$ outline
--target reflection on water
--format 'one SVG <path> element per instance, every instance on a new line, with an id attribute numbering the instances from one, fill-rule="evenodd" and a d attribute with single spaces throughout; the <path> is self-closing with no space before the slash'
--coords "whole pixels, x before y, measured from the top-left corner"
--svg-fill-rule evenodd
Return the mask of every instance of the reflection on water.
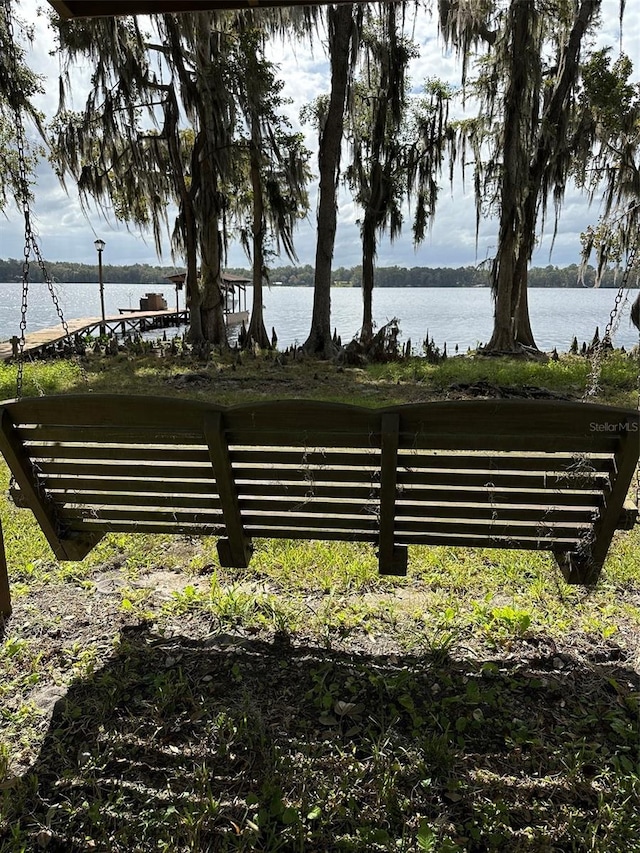
<path id="1" fill-rule="evenodd" d="M 449 353 L 453 353 L 457 345 L 462 352 L 490 339 L 493 311 L 490 291 L 486 288 L 381 288 L 374 291 L 373 309 L 375 322 L 379 326 L 395 317 L 399 319 L 402 341 L 411 339 L 414 352 L 419 353 L 427 332 L 441 348 L 446 341 Z M 575 334 L 580 342 L 592 340 L 596 325 L 603 332 L 614 304 L 615 291 L 584 289 L 538 289 L 529 291 L 532 326 L 539 348 L 567 351 Z M 312 311 L 313 293 L 311 288 L 274 287 L 265 289 L 263 298 L 266 327 L 270 337 L 272 326 L 276 329 L 279 348 L 303 343 L 308 335 Z M 361 323 L 361 294 L 357 288 L 335 288 L 332 292 L 332 324 L 344 342 L 356 335 Z M 56 291 L 65 318 L 98 317 L 100 313 L 98 284 L 56 284 Z M 105 288 L 105 310 L 108 315 L 117 315 L 120 308 L 138 307 L 139 299 L 148 291 L 163 293 L 171 309 L 176 305 L 175 291 L 171 285 L 107 284 Z M 50 294 L 43 283 L 31 283 L 30 288 L 27 332 L 31 332 L 54 325 L 58 322 Z M 0 340 L 5 340 L 18 332 L 20 320 L 21 287 L 19 283 L 0 283 Z M 629 320 L 630 300 L 626 299 L 623 304 L 614 338 L 615 345 L 630 348 L 638 341 L 638 334 Z M 184 333 L 184 328 L 167 331 L 167 336 Z M 184 307 L 184 295 L 180 293 L 180 308 Z M 231 332 L 232 343 L 237 335 L 237 328 Z M 246 298 L 251 305 L 251 287 Z"/>

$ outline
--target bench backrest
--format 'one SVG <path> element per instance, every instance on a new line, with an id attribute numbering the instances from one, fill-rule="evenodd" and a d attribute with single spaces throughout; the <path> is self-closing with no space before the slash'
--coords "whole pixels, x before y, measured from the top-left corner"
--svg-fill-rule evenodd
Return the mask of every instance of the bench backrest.
<path id="1" fill-rule="evenodd" d="M 498 400 L 432 402 L 373 409 L 326 402 L 285 400 L 226 408 L 193 400 L 119 395 L 84 395 L 27 399 L 1 404 L 0 448 L 17 482 L 24 502 L 32 509 L 58 558 L 75 559 L 84 555 L 107 531 L 154 532 L 226 536 L 221 556 L 228 565 L 247 565 L 252 537 L 314 538 L 372 542 L 378 546 L 381 572 L 404 572 L 407 545 L 452 545 L 553 550 L 558 556 L 568 579 L 582 582 L 596 578 L 617 525 L 639 454 L 639 416 L 637 411 L 574 402 Z"/>

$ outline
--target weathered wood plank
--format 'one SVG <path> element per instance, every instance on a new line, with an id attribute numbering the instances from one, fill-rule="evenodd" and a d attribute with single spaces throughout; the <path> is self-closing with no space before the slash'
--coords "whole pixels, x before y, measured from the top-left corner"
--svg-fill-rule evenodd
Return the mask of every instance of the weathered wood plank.
<path id="1" fill-rule="evenodd" d="M 234 446 L 230 447 L 230 456 L 234 469 L 273 466 L 285 469 L 306 469 L 341 466 L 367 468 L 378 467 L 380 463 L 380 448 L 360 448 L 356 447 L 344 448 L 337 447 L 311 448 L 304 446 L 293 448 L 287 447 L 283 449 L 278 446 L 263 447 L 258 444 L 252 448 Z"/>
<path id="2" fill-rule="evenodd" d="M 380 518 L 379 523 L 378 566 L 380 575 L 406 575 L 408 556 L 406 547 L 396 545 L 394 537 L 395 526 L 396 498 L 397 458 L 399 442 L 399 432 L 400 418 L 397 413 L 384 413 L 381 419 L 381 447 L 379 503 Z"/>
<path id="3" fill-rule="evenodd" d="M 545 540 L 549 543 L 547 547 L 551 550 L 556 540 L 568 538 L 582 542 L 589 537 L 593 528 L 591 524 L 571 521 L 557 522 L 544 522 L 540 520 L 512 520 L 496 519 L 490 522 L 483 519 L 472 518 L 458 520 L 437 517 L 423 521 L 416 519 L 399 519 L 396 526 L 396 539 L 400 540 L 405 533 L 413 533 L 420 535 L 425 529 L 432 533 L 464 530 L 484 539 L 487 546 L 496 537 L 517 541 L 523 538 L 533 537 Z"/>
<path id="4" fill-rule="evenodd" d="M 50 492 L 52 500 L 63 509 L 82 506 L 95 510 L 100 507 L 113 506 L 119 506 L 125 508 L 135 507 L 148 510 L 154 508 L 165 510 L 177 509 L 208 510 L 221 511 L 221 503 L 218 497 L 213 498 L 205 496 L 156 494 L 125 492 L 86 492 L 69 490 L 64 492 Z"/>
<path id="5" fill-rule="evenodd" d="M 196 463 L 185 463 L 165 464 L 163 460 L 155 462 L 141 460 L 135 464 L 122 462 L 111 462 L 107 460 L 95 460 L 91 461 L 75 460 L 65 460 L 47 461 L 43 460 L 39 464 L 39 469 L 45 477 L 54 474 L 72 476 L 95 477 L 103 476 L 108 477 L 122 477 L 127 478 L 134 475 L 180 480 L 187 478 L 203 478 L 207 473 L 211 474 L 211 465 Z"/>
<path id="6" fill-rule="evenodd" d="M 430 449 L 449 450 L 502 451 L 525 451 L 529 449 L 538 452 L 587 452 L 591 450 L 607 453 L 615 452 L 619 438 L 605 434 L 599 434 L 593 438 L 587 435 L 563 433 L 559 434 L 543 431 L 532 431 L 532 422 L 512 435 L 479 431 L 473 433 L 459 432 L 440 432 L 422 436 L 421 441 L 429 441 Z M 380 435 L 363 430 L 351 435 L 343 431 L 330 432 L 319 426 L 305 430 L 284 432 L 267 425 L 263 430 L 247 430 L 238 425 L 237 430 L 229 433 L 229 442 L 231 446 L 246 445 L 252 441 L 264 447 L 277 446 L 283 444 L 299 443 L 301 447 L 315 449 L 322 447 L 330 448 L 343 447 L 350 438 L 354 447 L 363 448 L 367 439 L 374 443 Z"/>
<path id="7" fill-rule="evenodd" d="M 24 446 L 33 461 L 48 462 L 54 461 L 61 462 L 68 460 L 73 462 L 82 461 L 125 461 L 135 464 L 141 462 L 160 461 L 164 464 L 200 463 L 204 466 L 209 464 L 207 447 L 180 448 L 169 445 L 116 445 L 111 443 L 95 444 L 78 444 L 74 445 L 52 442 L 47 444 L 27 442 Z"/>
<path id="8" fill-rule="evenodd" d="M 616 458 L 617 474 L 607 505 L 593 528 L 592 541 L 588 546 L 573 553 L 556 553 L 556 559 L 563 574 L 568 583 L 591 584 L 597 581 L 609 549 L 613 535 L 620 521 L 621 513 L 638 461 L 638 452 L 640 431 L 637 418 L 630 416 L 624 423 L 620 422 L 620 449 Z"/>
<path id="9" fill-rule="evenodd" d="M 485 536 L 462 534 L 458 531 L 434 533 L 424 531 L 419 535 L 412 533 L 396 533 L 396 540 L 400 545 L 413 546 L 458 546 L 464 548 L 476 547 L 494 549 L 527 550 L 541 551 L 550 549 L 549 540 L 538 537 L 520 537 L 514 545 L 514 538 L 494 536 L 489 542 Z M 377 532 L 357 530 L 340 530 L 322 529 L 316 530 L 292 529 L 284 526 L 280 528 L 265 528 L 256 524 L 246 526 L 247 531 L 255 538 L 297 539 L 327 541 L 367 542 L 374 545 L 377 540 Z M 575 548 L 580 541 L 579 537 L 560 537 L 552 541 L 551 545 L 567 549 Z"/>
<path id="10" fill-rule="evenodd" d="M 98 518 L 88 518 L 79 520 L 69 529 L 81 535 L 89 534 L 93 531 L 98 531 L 102 536 L 106 533 L 119 533 L 136 534 L 157 533 L 186 536 L 223 536 L 225 532 L 224 523 L 214 524 L 210 523 L 168 522 L 164 520 L 148 520 L 117 518 L 107 522 Z"/>
<path id="11" fill-rule="evenodd" d="M 379 418 L 386 412 L 398 412 L 401 417 L 401 436 L 431 435 L 446 427 L 455 433 L 472 435 L 482 429 L 502 435 L 512 436 L 520 426 L 526 433 L 534 420 L 542 432 L 596 437 L 599 432 L 617 433 L 619 425 L 631 415 L 638 423 L 638 416 L 628 409 L 566 401 L 504 400 L 445 401 L 400 405 L 378 410 L 322 401 L 281 400 L 247 404 L 228 408 L 192 400 L 148 396 L 91 394 L 31 398 L 3 404 L 19 413 L 14 419 L 17 423 L 92 424 L 122 428 L 122 410 L 126 407 L 129 428 L 152 425 L 157 429 L 167 428 L 201 432 L 204 412 L 225 412 L 228 433 L 248 424 L 255 434 L 269 426 L 294 435 L 324 425 L 328 430 L 352 435 L 365 428 L 374 436 L 379 430 Z"/>
<path id="12" fill-rule="evenodd" d="M 274 514 L 267 511 L 256 511 L 246 510 L 243 514 L 244 525 L 247 529 L 254 525 L 259 525 L 264 529 L 286 527 L 293 531 L 303 528 L 312 529 L 323 529 L 348 530 L 352 528 L 363 530 L 370 530 L 378 536 L 379 526 L 377 513 L 355 512 L 348 514 L 332 515 L 301 512 L 291 512 L 284 514 Z"/>
<path id="13" fill-rule="evenodd" d="M 414 504 L 447 502 L 453 506 L 475 502 L 484 506 L 516 504 L 532 504 L 541 507 L 559 507 L 566 506 L 597 511 L 604 503 L 603 491 L 594 489 L 588 490 L 520 489 L 516 486 L 498 489 L 463 486 L 438 487 L 434 486 L 399 488 L 397 504 Z M 238 483 L 238 496 L 251 500 L 269 496 L 270 500 L 289 499 L 327 499 L 375 500 L 379 492 L 379 483 L 362 484 L 345 482 L 339 483 L 325 483 L 289 482 L 280 480 L 272 482 L 260 482 Z"/>
<path id="14" fill-rule="evenodd" d="M 262 466 L 258 468 L 239 466 L 235 467 L 237 483 L 250 484 L 254 482 L 265 482 L 269 483 L 290 482 L 306 483 L 311 490 L 317 484 L 333 482 L 334 483 L 349 483 L 363 485 L 379 485 L 379 468 L 372 468 L 364 469 L 343 467 L 335 468 L 299 469 Z"/>
<path id="15" fill-rule="evenodd" d="M 610 473 L 615 463 L 614 453 L 584 454 L 565 453 L 516 451 L 504 451 L 500 453 L 493 453 L 489 451 L 456 451 L 400 450 L 398 454 L 398 468 L 403 469 L 416 470 L 441 468 L 466 470 L 532 472 L 555 471 L 561 472 L 585 471 Z"/>
<path id="16" fill-rule="evenodd" d="M 2 523 L 0 518 L 0 616 L 8 617 L 12 611 L 11 600 L 5 549 L 3 535 Z"/>
<path id="17" fill-rule="evenodd" d="M 557 547 L 564 549 L 576 548 L 581 540 L 579 536 L 554 537 L 551 541 L 547 537 L 531 536 L 520 536 L 516 538 L 510 535 L 499 535 L 498 532 L 490 538 L 484 535 L 457 531 L 446 532 L 442 531 L 438 532 L 427 530 L 419 533 L 397 531 L 396 536 L 398 542 L 411 546 L 449 546 L 465 548 L 480 548 L 495 549 L 547 551 Z"/>
<path id="18" fill-rule="evenodd" d="M 613 453 L 586 454 L 516 451 L 505 451 L 500 454 L 489 451 L 435 451 L 406 449 L 398 451 L 398 468 L 450 468 L 492 470 L 540 471 L 553 470 L 563 471 L 577 469 L 607 472 L 612 471 Z M 245 465 L 249 467 L 269 466 L 298 468 L 329 467 L 336 465 L 346 465 L 365 468 L 380 465 L 380 448 L 318 448 L 262 447 L 257 443 L 254 447 L 230 447 L 230 455 L 234 468 Z"/>
<path id="19" fill-rule="evenodd" d="M 154 445 L 170 447 L 177 446 L 204 447 L 204 438 L 201 433 L 190 430 L 181 430 L 176 427 L 161 429 L 158 425 L 150 424 L 145 427 L 105 425 L 84 426 L 44 423 L 37 424 L 18 424 L 17 431 L 20 440 L 27 445 L 33 442 L 66 443 L 70 442 L 92 444 L 126 444 L 143 446 Z"/>
<path id="20" fill-rule="evenodd" d="M 176 14 L 214 10 L 245 9 L 265 8 L 277 6 L 326 5 L 330 0 L 48 0 L 51 6 L 64 20 L 87 17 L 137 15 Z M 336 4 L 351 2 L 351 0 L 332 0 Z"/>
<path id="21" fill-rule="evenodd" d="M 0 411 L 0 449 L 20 488 L 21 494 L 36 518 L 52 550 L 58 559 L 81 559 L 91 550 L 100 538 L 72 539 L 66 536 L 48 496 L 42 487 L 28 457 L 16 436 L 9 411 L 3 407 Z"/>
<path id="22" fill-rule="evenodd" d="M 213 466 L 228 537 L 218 544 L 218 553 L 223 565 L 240 568 L 244 568 L 248 566 L 252 550 L 251 541 L 245 533 L 234 480 L 234 474 L 229 455 L 223 418 L 220 411 L 214 411 L 204 417 L 204 433 L 208 445 L 211 462 Z"/>
<path id="23" fill-rule="evenodd" d="M 397 485 L 400 490 L 407 490 L 419 487 L 449 486 L 496 490 L 515 487 L 549 491 L 609 489 L 610 475 L 600 472 L 577 475 L 552 472 L 508 472 L 446 469 L 440 468 L 433 471 L 399 469 L 397 473 Z M 330 483 L 345 483 L 374 488 L 379 482 L 379 471 L 374 468 L 366 469 L 342 467 L 338 468 L 296 469 L 284 469 L 276 466 L 255 468 L 236 466 L 235 471 L 237 484 L 251 488 L 261 482 L 267 484 L 294 483 L 305 484 L 311 493 L 317 488 Z"/>
<path id="24" fill-rule="evenodd" d="M 401 469 L 398 473 L 398 488 L 415 485 L 424 486 L 428 485 L 439 486 L 471 486 L 479 490 L 485 489 L 489 491 L 514 486 L 539 490 L 560 491 L 566 488 L 572 490 L 583 489 L 608 489 L 610 484 L 610 476 L 600 472 L 583 474 L 574 476 L 549 472 L 513 472 L 452 470 L 448 471 L 441 469 L 432 472 L 426 471 Z"/>
<path id="25" fill-rule="evenodd" d="M 117 507 L 110 505 L 101 506 L 98 513 L 95 507 L 68 505 L 60 508 L 60 518 L 75 530 L 80 521 L 86 519 L 91 519 L 98 524 L 104 522 L 106 529 L 110 529 L 111 522 L 118 519 L 142 522 L 158 520 L 169 523 L 174 522 L 178 525 L 187 523 L 191 524 L 216 525 L 220 530 L 225 523 L 222 510 L 211 510 L 207 509 L 193 510 L 186 508 L 179 508 L 164 509 L 157 507 L 145 507 L 127 506 Z"/>
<path id="26" fill-rule="evenodd" d="M 624 501 L 617 525 L 617 530 L 632 530 L 634 526 L 638 523 L 639 513 L 639 508 L 630 498 Z"/>
<path id="27" fill-rule="evenodd" d="M 412 519 L 421 524 L 430 518 L 448 518 L 463 524 L 465 519 L 474 519 L 520 521 L 579 522 L 590 525 L 599 511 L 597 507 L 581 506 L 526 505 L 452 502 L 448 503 L 416 503 L 397 501 L 395 514 L 398 519 Z M 62 511 L 70 512 L 85 508 L 84 515 L 99 512 L 102 516 L 104 507 L 117 506 L 124 510 L 171 512 L 175 510 L 221 511 L 220 499 L 189 495 L 156 495 L 119 492 L 112 493 L 68 491 L 50 494 Z M 377 514 L 379 505 L 376 499 L 354 500 L 352 496 L 334 499 L 318 498 L 289 498 L 281 496 L 266 499 L 239 495 L 239 505 L 242 513 L 265 512 L 284 519 L 289 513 L 301 512 L 315 516 L 368 516 Z"/>
<path id="28" fill-rule="evenodd" d="M 549 502 L 539 501 L 527 503 L 503 502 L 482 499 L 473 492 L 454 496 L 449 494 L 447 500 L 432 500 L 406 499 L 403 493 L 395 501 L 395 516 L 400 517 L 414 515 L 427 517 L 433 514 L 460 518 L 471 517 L 467 514 L 477 512 L 478 516 L 490 518 L 496 514 L 528 515 L 535 517 L 556 513 L 563 516 L 577 516 L 589 519 L 601 511 L 595 500 L 588 504 L 554 503 L 551 495 Z M 297 496 L 287 494 L 283 488 L 277 495 L 258 495 L 239 490 L 239 500 L 241 508 L 283 513 L 297 509 L 316 513 L 321 512 L 328 514 L 356 511 L 371 512 L 380 506 L 376 495 L 365 494 L 356 499 L 350 490 L 344 490 L 340 493 L 321 496 L 317 494 Z"/>
<path id="29" fill-rule="evenodd" d="M 421 521 L 428 518 L 447 518 L 456 519 L 463 525 L 465 519 L 478 519 L 512 521 L 532 521 L 542 520 L 552 522 L 579 522 L 592 525 L 600 510 L 593 507 L 562 506 L 546 505 L 506 504 L 424 503 L 420 504 L 414 503 L 396 502 L 396 519 L 414 518 Z"/>
<path id="30" fill-rule="evenodd" d="M 397 475 L 397 488 L 406 489 L 412 486 L 473 486 L 479 489 L 495 490 L 512 487 L 517 483 L 520 487 L 547 490 L 605 489 L 609 487 L 610 476 L 602 472 L 567 473 L 541 472 L 444 470 L 440 468 L 434 471 L 399 469 Z M 205 462 L 177 462 L 167 464 L 163 458 L 156 462 L 150 460 L 124 461 L 68 459 L 59 460 L 39 459 L 37 463 L 40 474 L 49 481 L 55 476 L 91 478 L 128 479 L 132 476 L 180 481 L 204 479 L 211 469 Z M 261 481 L 274 485 L 280 482 L 298 482 L 306 484 L 311 492 L 317 484 L 341 482 L 374 487 L 379 473 L 374 469 L 331 468 L 308 469 L 284 469 L 273 466 L 269 468 L 235 468 L 239 484 Z M 215 480 L 211 483 L 215 490 Z"/>
<path id="31" fill-rule="evenodd" d="M 47 490 L 53 492 L 80 490 L 85 489 L 89 491 L 94 490 L 122 492 L 133 489 L 138 493 L 150 492 L 176 494 L 194 494 L 217 495 L 216 480 L 200 478 L 179 478 L 171 479 L 152 477 L 142 477 L 130 476 L 118 478 L 95 476 L 72 476 L 63 474 L 43 477 L 43 482 Z"/>
<path id="32" fill-rule="evenodd" d="M 421 486 L 417 485 L 403 486 L 400 490 L 401 500 L 455 502 L 464 503 L 474 501 L 487 504 L 518 503 L 528 503 L 553 506 L 561 506 L 566 505 L 599 508 L 605 504 L 605 490 L 592 488 L 576 489 L 538 488 L 518 487 L 515 482 L 508 487 L 483 486 L 457 485 L 444 486 L 432 485 Z"/>

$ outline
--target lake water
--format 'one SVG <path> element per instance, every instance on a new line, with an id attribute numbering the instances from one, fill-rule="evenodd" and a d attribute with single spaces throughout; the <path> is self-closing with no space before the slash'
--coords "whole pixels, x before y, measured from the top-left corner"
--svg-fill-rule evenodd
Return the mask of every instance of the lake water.
<path id="1" fill-rule="evenodd" d="M 378 327 L 394 317 L 398 318 L 403 342 L 411 338 L 414 353 L 420 354 L 423 340 L 428 332 L 440 349 L 446 341 L 450 355 L 457 347 L 463 352 L 489 339 L 492 328 L 493 309 L 490 291 L 486 288 L 445 289 L 441 288 L 381 288 L 373 292 L 374 319 Z M 541 349 L 567 351 L 575 334 L 580 342 L 592 340 L 596 325 L 603 332 L 614 304 L 616 291 L 587 289 L 539 289 L 529 291 L 532 326 L 537 343 Z M 265 320 L 269 335 L 273 325 L 277 331 L 279 348 L 303 343 L 309 331 L 313 298 L 312 288 L 274 287 L 264 291 Z M 359 288 L 335 288 L 332 292 L 332 323 L 344 343 L 357 334 L 361 323 L 362 303 Z M 66 318 L 95 317 L 101 315 L 98 283 L 54 285 Z M 116 316 L 119 308 L 138 307 L 140 298 L 148 291 L 163 292 L 170 308 L 176 305 L 175 289 L 170 285 L 106 284 L 105 289 L 105 311 Z M 21 284 L 17 283 L 0 283 L 0 340 L 6 340 L 18 333 L 20 320 Z M 35 282 L 30 285 L 27 333 L 54 325 L 58 322 L 53 304 L 45 284 Z M 632 297 L 624 300 L 613 337 L 614 344 L 628 349 L 638 343 L 638 333 L 630 322 L 630 304 L 637 291 L 631 291 Z M 184 307 L 184 294 L 179 293 L 180 307 Z M 252 294 L 249 287 L 247 299 L 250 307 Z"/>

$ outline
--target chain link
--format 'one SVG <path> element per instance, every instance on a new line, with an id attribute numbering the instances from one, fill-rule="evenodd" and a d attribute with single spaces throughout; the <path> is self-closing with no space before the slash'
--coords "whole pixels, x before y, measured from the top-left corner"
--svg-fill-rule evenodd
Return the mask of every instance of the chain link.
<path id="1" fill-rule="evenodd" d="M 640 327 L 638 333 L 637 361 L 638 363 L 637 388 L 637 409 L 640 414 Z M 640 460 L 636 468 L 635 499 L 636 507 L 640 510 Z M 637 238 L 634 247 L 634 258 L 636 270 L 636 285 L 640 284 L 640 257 L 636 258 L 635 253 L 640 243 L 640 238 Z"/>
<path id="2" fill-rule="evenodd" d="M 636 506 L 640 511 L 640 460 L 636 468 L 636 479 L 635 490 Z M 637 355 L 638 365 L 637 408 L 640 413 L 640 331 L 639 329 L 638 342 L 638 351 Z"/>
<path id="3" fill-rule="evenodd" d="M 25 225 L 22 270 L 22 283 L 21 316 L 19 330 L 17 360 L 16 395 L 19 399 L 22 394 L 24 363 L 25 335 L 27 324 L 27 315 L 31 245 L 31 232 L 29 198 L 29 186 L 27 173 L 25 143 L 26 136 L 20 106 L 17 102 L 13 102 L 13 108 L 16 132 L 16 141 L 18 156 L 18 199 L 22 212 Z M 10 60 L 13 67 L 17 69 L 17 58 L 15 48 L 15 37 L 10 8 L 10 0 L 4 0 L 3 4 L 8 42 L 7 47 Z"/>
<path id="4" fill-rule="evenodd" d="M 32 229 L 31 218 L 29 182 L 26 151 L 26 134 L 20 104 L 16 99 L 12 105 L 14 113 L 18 159 L 18 199 L 24 221 L 24 240 L 22 270 L 22 286 L 21 309 L 17 355 L 16 398 L 21 398 L 23 389 L 28 300 L 30 261 L 32 249 L 36 258 L 66 336 L 69 337 L 69 330 L 56 293 Z M 11 65 L 17 70 L 18 64 L 14 30 L 10 7 L 10 0 L 4 0 L 3 5 L 8 41 L 7 48 Z"/>
<path id="5" fill-rule="evenodd" d="M 583 400 L 598 394 L 600 377 L 605 348 L 611 345 L 611 334 L 618 317 L 618 312 L 626 291 L 631 273 L 636 263 L 636 256 L 640 239 L 636 239 L 629 251 L 627 259 L 627 264 L 623 273 L 622 282 L 618 290 L 603 336 L 593 350 L 591 361 L 591 368 L 583 396 Z"/>

